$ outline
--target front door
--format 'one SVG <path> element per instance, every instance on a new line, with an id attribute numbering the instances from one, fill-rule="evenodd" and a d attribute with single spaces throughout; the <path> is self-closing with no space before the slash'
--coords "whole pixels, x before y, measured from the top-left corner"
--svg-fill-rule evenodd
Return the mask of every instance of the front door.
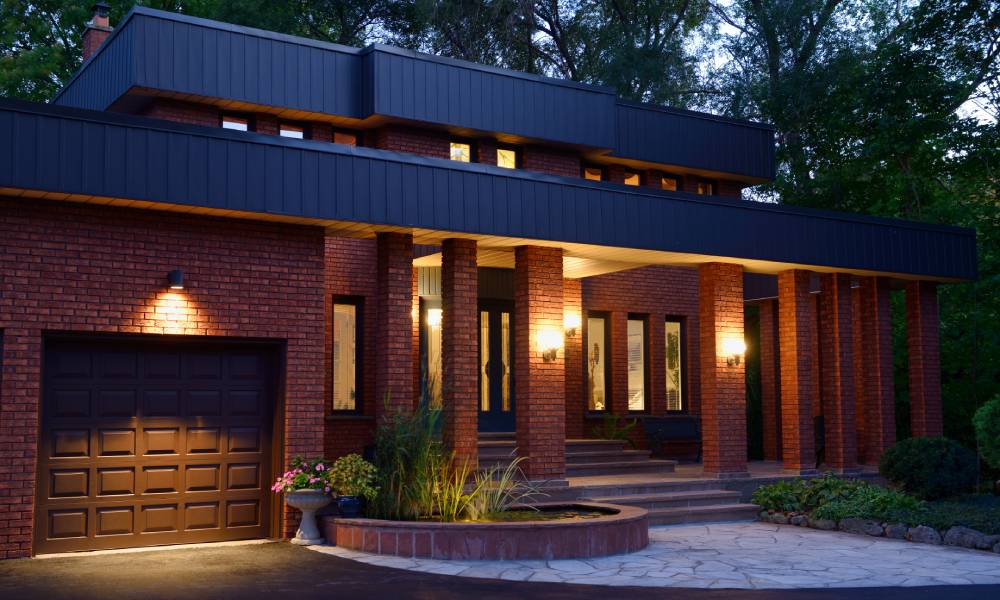
<path id="1" fill-rule="evenodd" d="M 515 430 L 515 410 L 513 360 L 513 304 L 509 302 L 480 302 L 479 319 L 480 334 L 479 339 L 479 416 L 478 421 L 479 431 L 488 432 L 511 432 Z"/>

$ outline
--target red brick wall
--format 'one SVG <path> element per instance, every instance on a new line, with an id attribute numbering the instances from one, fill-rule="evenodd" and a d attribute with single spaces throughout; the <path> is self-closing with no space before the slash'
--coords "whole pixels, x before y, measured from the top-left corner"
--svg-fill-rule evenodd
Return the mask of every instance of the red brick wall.
<path id="1" fill-rule="evenodd" d="M 770 461 L 780 460 L 781 454 L 780 419 L 780 394 L 778 360 L 779 352 L 777 336 L 778 309 L 776 300 L 763 300 L 759 304 L 759 342 L 763 452 L 764 459 Z"/>
<path id="2" fill-rule="evenodd" d="M 325 242 L 325 266 L 326 333 L 325 388 L 324 403 L 328 414 L 325 431 L 324 455 L 331 459 L 351 453 L 359 453 L 373 441 L 374 417 L 376 412 L 375 377 L 374 369 L 376 346 L 375 328 L 376 302 L 376 288 L 374 274 L 376 267 L 376 245 L 374 240 L 327 236 Z M 338 295 L 361 299 L 361 328 L 362 362 L 360 388 L 361 414 L 351 415 L 332 413 L 333 340 L 332 336 L 333 302 Z"/>
<path id="3" fill-rule="evenodd" d="M 69 332 L 175 334 L 287 339 L 284 392 L 286 455 L 319 455 L 323 446 L 323 231 L 317 228 L 64 203 L 3 199 L 0 203 L 0 321 L 4 336 L 0 409 L 0 557 L 29 556 L 31 549 L 42 344 L 44 332 Z M 184 270 L 186 289 L 180 293 L 166 293 L 166 272 L 175 268 Z M 284 533 L 293 530 L 296 512 L 286 511 Z"/>
<path id="4" fill-rule="evenodd" d="M 581 164 L 579 155 L 575 153 L 537 146 L 523 146 L 522 151 L 523 168 L 526 170 L 546 173 L 554 175 L 579 178 L 581 174 Z"/>
<path id="5" fill-rule="evenodd" d="M 176 122 L 211 127 L 220 127 L 220 112 L 216 107 L 209 105 L 189 103 L 163 98 L 156 98 L 142 111 L 143 116 Z"/>
<path id="6" fill-rule="evenodd" d="M 517 388 L 516 435 L 518 455 L 527 457 L 524 466 L 525 475 L 532 480 L 562 479 L 565 475 L 565 376 L 564 352 L 559 352 L 555 360 L 545 362 L 538 344 L 538 337 L 541 332 L 552 329 L 561 333 L 563 326 L 563 262 L 561 249 L 535 246 L 522 246 L 515 249 L 515 358 L 515 379 Z"/>
<path id="7" fill-rule="evenodd" d="M 824 417 L 825 462 L 828 467 L 839 472 L 857 468 L 857 450 L 855 426 L 853 337 L 851 287 L 851 276 L 843 273 L 821 275 L 822 292 L 819 296 L 820 332 L 823 370 L 821 374 L 821 384 L 823 389 Z"/>
<path id="8" fill-rule="evenodd" d="M 745 360 L 729 365 L 730 357 L 721 351 L 726 339 L 733 338 L 744 339 L 743 268 L 739 265 L 720 263 L 707 263 L 699 267 L 699 325 L 702 402 L 701 415 L 703 466 L 705 473 L 725 477 L 747 474 Z"/>
<path id="9" fill-rule="evenodd" d="M 808 472 L 815 468 L 815 447 L 812 403 L 818 384 L 815 374 L 812 351 L 817 336 L 815 305 L 810 293 L 810 273 L 802 270 L 791 270 L 778 273 L 778 324 L 780 351 L 780 381 L 782 432 L 782 460 L 785 469 L 797 472 Z"/>
<path id="10" fill-rule="evenodd" d="M 100 46 L 110 35 L 112 30 L 109 24 L 109 20 L 108 16 L 95 14 L 90 23 L 88 23 L 82 37 L 82 57 L 85 62 L 94 55 Z"/>
<path id="11" fill-rule="evenodd" d="M 478 349 L 478 292 L 477 245 L 474 240 L 460 239 L 445 239 L 442 246 L 442 347 L 443 441 L 454 453 L 459 464 L 467 464 L 474 469 L 477 465 L 478 435 L 478 376 L 479 372 Z"/>
<path id="12" fill-rule="evenodd" d="M 927 437 L 943 435 L 943 424 L 941 394 L 939 346 L 939 321 L 936 285 L 932 282 L 916 281 L 906 284 L 906 312 L 911 426 L 913 437 Z"/>
<path id="13" fill-rule="evenodd" d="M 450 137 L 447 132 L 394 125 L 390 125 L 377 130 L 374 135 L 374 146 L 380 149 L 446 159 L 450 158 Z"/>
<path id="14" fill-rule="evenodd" d="M 864 422 L 859 455 L 863 464 L 877 464 L 882 454 L 896 442 L 891 309 L 889 279 L 879 277 L 861 277 L 858 291 L 857 332 L 856 347 L 857 367 L 856 372 L 861 398 L 858 414 L 862 416 L 857 421 Z"/>
<path id="15" fill-rule="evenodd" d="M 564 313 L 578 316 L 581 321 L 573 336 L 567 334 L 565 338 L 565 394 L 566 436 L 570 439 L 586 438 L 590 433 L 584 430 L 584 416 L 586 411 L 583 350 L 582 303 L 582 280 L 566 278 L 564 282 Z"/>
<path id="16" fill-rule="evenodd" d="M 379 233 L 376 239 L 377 253 L 376 278 L 377 294 L 375 343 L 378 350 L 375 355 L 375 392 L 377 415 L 385 405 L 392 411 L 410 411 L 415 404 L 414 399 L 416 376 L 414 372 L 415 359 L 413 304 L 414 270 L 412 264 L 412 235 L 396 233 Z"/>

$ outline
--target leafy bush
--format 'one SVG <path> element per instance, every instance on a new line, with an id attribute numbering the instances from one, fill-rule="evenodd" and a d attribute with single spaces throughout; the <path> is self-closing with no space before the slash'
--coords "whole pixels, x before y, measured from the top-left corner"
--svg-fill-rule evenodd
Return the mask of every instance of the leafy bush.
<path id="1" fill-rule="evenodd" d="M 445 458 L 440 442 L 435 437 L 439 412 L 429 409 L 424 402 L 412 414 L 396 413 L 384 419 L 376 431 L 374 461 L 377 472 L 377 485 L 379 492 L 369 504 L 369 513 L 376 518 L 399 520 L 414 520 L 433 513 L 435 486 Z"/>
<path id="2" fill-rule="evenodd" d="M 803 497 L 807 485 L 805 480 L 799 479 L 782 480 L 772 484 L 762 486 L 753 492 L 752 499 L 753 503 L 758 505 L 767 510 L 786 512 L 800 512 L 804 510 Z"/>
<path id="3" fill-rule="evenodd" d="M 376 467 L 357 454 L 349 454 L 336 460 L 329 471 L 329 477 L 330 485 L 335 493 L 342 496 L 351 496 L 364 497 L 370 501 L 376 496 L 377 490 L 375 486 L 377 475 Z"/>
<path id="4" fill-rule="evenodd" d="M 861 486 L 867 485 L 859 481 L 839 478 L 829 471 L 822 476 L 808 481 L 802 495 L 802 503 L 805 510 L 811 511 L 827 504 L 852 497 Z"/>
<path id="5" fill-rule="evenodd" d="M 897 491 L 868 483 L 859 483 L 847 493 L 818 507 L 812 514 L 817 518 L 838 521 L 845 518 L 862 518 L 883 521 L 891 513 L 902 511 L 919 511 L 923 505 L 921 501 L 913 497 Z"/>
<path id="6" fill-rule="evenodd" d="M 926 525 L 943 532 L 954 526 L 965 526 L 989 535 L 1000 535 L 1000 502 L 995 501 L 997 497 L 985 496 L 968 496 L 952 500 L 928 502 L 915 509 L 899 509 L 887 511 L 884 521 L 902 523 L 908 526 Z"/>
<path id="7" fill-rule="evenodd" d="M 1000 469 L 1000 396 L 999 394 L 977 410 L 974 416 L 973 420 L 980 453 L 985 462 L 996 469 Z"/>
<path id="8" fill-rule="evenodd" d="M 977 479 L 976 455 L 952 440 L 941 437 L 933 438 L 911 438 L 898 443 L 884 453 L 880 463 L 880 472 L 886 479 L 906 492 L 926 500 L 933 500 L 957 495 L 972 489 Z"/>
<path id="9" fill-rule="evenodd" d="M 513 506 L 524 503 L 528 498 L 539 495 L 545 495 L 525 480 L 519 465 L 525 457 L 516 457 L 507 465 L 496 465 L 491 468 L 476 474 L 474 488 L 467 508 L 469 517 L 474 520 L 487 519 L 508 510 Z"/>

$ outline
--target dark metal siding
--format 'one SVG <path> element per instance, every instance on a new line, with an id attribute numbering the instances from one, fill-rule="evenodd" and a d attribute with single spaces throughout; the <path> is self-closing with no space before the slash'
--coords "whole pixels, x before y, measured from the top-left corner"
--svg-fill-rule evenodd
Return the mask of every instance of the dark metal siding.
<path id="1" fill-rule="evenodd" d="M 693 112 L 619 102 L 616 107 L 617 121 L 617 139 L 613 156 L 732 173 L 765 179 L 774 179 L 774 129 L 756 124 L 736 122 Z"/>
<path id="2" fill-rule="evenodd" d="M 53 103 L 97 110 L 105 110 L 126 92 L 135 83 L 135 61 L 134 54 L 135 32 L 132 28 L 126 28 L 108 39 L 104 45 L 65 87 L 53 101 Z"/>
<path id="3" fill-rule="evenodd" d="M 748 202 L 639 189 L 360 148 L 172 124 L 152 120 L 0 100 L 0 187 L 32 189 L 396 226 L 687 253 L 951 278 L 973 278 L 976 273 L 975 237 L 970 230 Z"/>

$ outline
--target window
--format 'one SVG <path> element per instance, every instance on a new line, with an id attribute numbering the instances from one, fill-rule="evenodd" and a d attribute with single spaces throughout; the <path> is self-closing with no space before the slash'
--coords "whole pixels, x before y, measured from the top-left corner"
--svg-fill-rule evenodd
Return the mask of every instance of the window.
<path id="1" fill-rule="evenodd" d="M 598 181 L 602 181 L 604 178 L 604 172 L 603 168 L 594 166 L 587 166 L 583 168 L 583 177 L 588 180 Z"/>
<path id="2" fill-rule="evenodd" d="M 624 176 L 624 185 L 637 186 L 641 185 L 641 177 L 638 172 L 630 171 L 625 171 Z"/>
<path id="3" fill-rule="evenodd" d="M 471 144 L 462 142 L 450 142 L 450 156 L 451 160 L 468 163 L 472 161 L 472 149 Z"/>
<path id="4" fill-rule="evenodd" d="M 221 118 L 221 128 L 242 131 L 251 131 L 250 120 L 248 117 L 229 114 L 223 114 Z"/>
<path id="5" fill-rule="evenodd" d="M 512 148 L 497 148 L 497 166 L 503 168 L 516 169 L 518 166 L 519 158 L 517 150 Z"/>
<path id="6" fill-rule="evenodd" d="M 424 357 L 423 374 L 423 398 L 430 408 L 441 408 L 443 402 L 442 389 L 443 372 L 442 361 L 442 310 L 440 301 L 422 300 L 423 307 L 423 325 L 422 332 Z"/>
<path id="7" fill-rule="evenodd" d="M 587 371 L 587 408 L 591 411 L 603 411 L 607 409 L 607 393 L 608 369 L 609 363 L 607 358 L 608 336 L 607 317 L 602 315 L 596 315 L 592 313 L 587 316 L 584 345 L 586 349 L 585 364 Z"/>
<path id="8" fill-rule="evenodd" d="M 358 411 L 360 407 L 358 385 L 360 381 L 359 372 L 361 362 L 359 358 L 360 344 L 361 304 L 359 300 L 342 299 L 334 303 L 333 336 L 333 371 L 332 382 L 333 394 L 332 407 L 334 411 Z"/>
<path id="9" fill-rule="evenodd" d="M 334 131 L 333 136 L 333 143 L 342 144 L 353 146 L 357 146 L 357 135 L 352 132 Z"/>
<path id="10" fill-rule="evenodd" d="M 304 126 L 288 123 L 279 123 L 279 136 L 296 139 L 305 139 L 305 128 Z"/>
<path id="11" fill-rule="evenodd" d="M 696 190 L 698 195 L 715 195 L 715 187 L 714 183 L 710 181 L 703 180 L 698 182 Z"/>
<path id="12" fill-rule="evenodd" d="M 645 374 L 646 356 L 646 328 L 644 319 L 630 317 L 627 322 L 627 375 L 628 411 L 644 411 L 646 407 L 646 378 Z"/>
<path id="13" fill-rule="evenodd" d="M 665 364 L 666 410 L 671 411 L 684 411 L 682 389 L 682 351 L 681 322 L 668 320 L 665 323 Z"/>
<path id="14" fill-rule="evenodd" d="M 679 187 L 679 183 L 677 178 L 673 176 L 661 176 L 660 181 L 660 186 L 662 190 L 674 191 L 678 191 Z"/>

